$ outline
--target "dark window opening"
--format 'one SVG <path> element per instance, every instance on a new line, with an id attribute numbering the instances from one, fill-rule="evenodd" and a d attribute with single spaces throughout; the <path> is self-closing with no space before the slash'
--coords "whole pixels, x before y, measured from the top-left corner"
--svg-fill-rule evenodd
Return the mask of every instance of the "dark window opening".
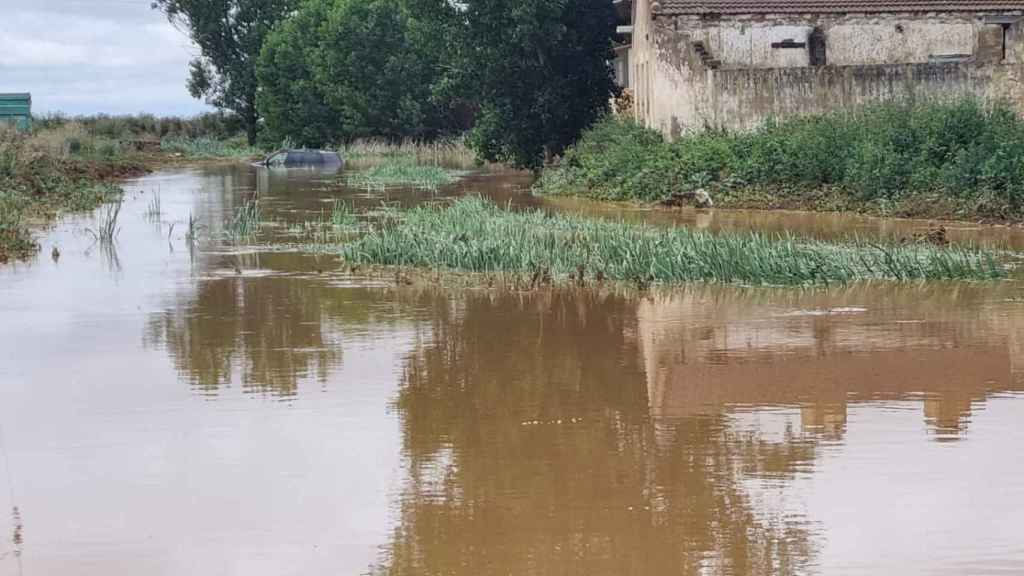
<path id="1" fill-rule="evenodd" d="M 1001 61 L 1005 62 L 1007 59 L 1007 49 L 1008 37 L 1010 30 L 1010 24 L 1006 23 L 1002 23 L 1002 46 Z"/>
<path id="2" fill-rule="evenodd" d="M 800 48 L 806 48 L 806 42 L 796 42 L 791 39 L 786 39 L 780 42 L 773 42 L 770 46 L 774 49 L 783 48 L 781 49 Z"/>
<path id="3" fill-rule="evenodd" d="M 809 62 L 811 66 L 823 66 L 827 65 L 827 52 L 825 35 L 821 29 L 815 28 L 809 36 Z"/>

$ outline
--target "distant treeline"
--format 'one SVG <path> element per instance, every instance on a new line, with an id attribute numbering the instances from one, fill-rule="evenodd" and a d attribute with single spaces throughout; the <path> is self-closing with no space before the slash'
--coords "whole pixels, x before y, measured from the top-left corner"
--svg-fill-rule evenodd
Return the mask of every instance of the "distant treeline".
<path id="1" fill-rule="evenodd" d="M 150 114 L 126 115 L 86 115 L 74 116 L 56 113 L 33 117 L 35 131 L 43 131 L 61 128 L 73 124 L 80 126 L 91 136 L 107 138 L 114 140 L 129 138 L 198 138 L 229 139 L 245 132 L 245 128 L 240 117 L 232 113 L 220 111 L 200 114 L 193 117 L 161 117 Z"/>

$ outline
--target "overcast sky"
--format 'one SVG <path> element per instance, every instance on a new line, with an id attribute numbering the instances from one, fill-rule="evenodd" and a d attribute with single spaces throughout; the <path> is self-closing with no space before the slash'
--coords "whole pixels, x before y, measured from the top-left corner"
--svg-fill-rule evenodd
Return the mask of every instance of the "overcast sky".
<path id="1" fill-rule="evenodd" d="M 161 115 L 191 115 L 206 109 L 203 103 L 192 98 L 186 89 L 187 65 L 196 50 L 185 36 L 168 24 L 162 14 L 150 8 L 150 0 L 3 0 L 0 18 L 0 92 L 32 92 L 34 114 L 59 111 L 71 114 L 126 114 L 149 112 Z"/>

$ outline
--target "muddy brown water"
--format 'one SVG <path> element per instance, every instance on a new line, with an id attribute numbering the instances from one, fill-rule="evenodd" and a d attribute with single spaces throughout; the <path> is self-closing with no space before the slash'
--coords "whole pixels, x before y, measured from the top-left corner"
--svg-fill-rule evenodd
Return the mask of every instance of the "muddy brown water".
<path id="1" fill-rule="evenodd" d="M 66 219 L 43 236 L 39 259 L 0 271 L 0 574 L 460 575 L 655 574 L 1024 574 L 1024 286 L 1014 281 L 991 284 L 867 285 L 811 290 L 693 286 L 640 298 L 586 291 L 503 292 L 402 287 L 343 274 L 330 256 L 255 244 L 238 248 L 219 240 L 225 218 L 246 198 L 257 192 L 271 221 L 310 219 L 339 194 L 367 207 L 475 191 L 507 203 L 549 205 L 524 193 L 528 177 L 481 173 L 440 194 L 405 190 L 381 195 L 340 188 L 331 178 L 299 171 L 275 175 L 242 166 L 166 171 L 129 183 L 116 250 L 92 245 L 90 216 Z M 788 229 L 819 236 L 908 234 L 928 224 L 826 216 L 730 212 L 666 214 L 629 209 L 629 216 L 718 229 Z M 1010 229 L 958 230 L 959 238 L 1002 247 L 1023 247 L 1020 233 Z M 190 213 L 203 225 L 204 235 L 192 250 L 183 237 Z M 144 215 L 157 191 L 163 212 L 157 220 Z M 268 228 L 266 239 L 288 239 L 285 225 Z M 598 210 L 562 204 L 551 209 Z"/>

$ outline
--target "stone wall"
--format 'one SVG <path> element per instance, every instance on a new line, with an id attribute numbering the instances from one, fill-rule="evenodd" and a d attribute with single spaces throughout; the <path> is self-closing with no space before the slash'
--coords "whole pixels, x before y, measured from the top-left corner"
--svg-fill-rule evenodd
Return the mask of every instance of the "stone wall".
<path id="1" fill-rule="evenodd" d="M 682 132 L 712 128 L 750 129 L 769 118 L 820 112 L 889 100 L 944 98 L 969 95 L 985 99 L 1004 99 L 1024 111 L 1024 44 L 1021 40 L 1021 13 L 951 13 L 831 15 L 667 16 L 651 13 L 648 0 L 636 0 L 632 57 L 638 121 L 676 138 Z M 825 43 L 824 62 L 813 61 L 813 36 Z"/>

